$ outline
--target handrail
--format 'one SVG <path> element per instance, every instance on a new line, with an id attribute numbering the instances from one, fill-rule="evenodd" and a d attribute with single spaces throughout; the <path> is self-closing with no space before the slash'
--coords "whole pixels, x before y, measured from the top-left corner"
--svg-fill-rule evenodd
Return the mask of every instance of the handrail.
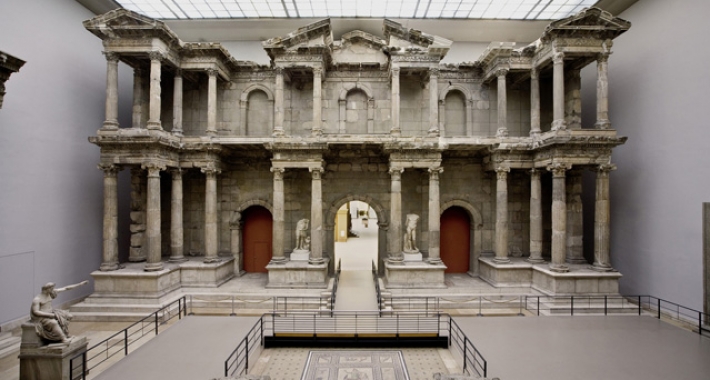
<path id="1" fill-rule="evenodd" d="M 341 271 L 341 260 L 338 260 L 338 262 L 335 274 L 334 279 L 331 295 L 330 304 L 330 308 L 331 312 L 334 310 L 339 279 Z"/>
<path id="2" fill-rule="evenodd" d="M 379 282 L 379 278 L 377 273 L 377 269 L 375 265 L 375 261 L 373 259 L 372 264 L 372 271 L 373 279 L 376 291 L 376 295 L 377 299 L 378 309 L 380 313 L 380 317 L 382 314 L 382 299 L 381 290 Z"/>
<path id="3" fill-rule="evenodd" d="M 187 316 L 186 297 L 183 296 L 118 332 L 71 358 L 69 364 L 69 377 L 71 380 L 80 379 L 85 380 L 88 373 L 95 368 L 119 353 L 123 352 L 124 357 L 129 354 L 128 347 L 154 330 L 156 336 L 159 334 L 159 325 L 164 324 L 176 317 L 180 320 L 183 316 Z M 171 310 L 177 302 L 177 314 L 171 315 Z M 139 328 L 134 331 L 129 333 L 131 329 L 138 326 Z M 160 322 L 161 318 L 162 313 L 162 323 Z M 165 318 L 166 313 L 169 316 Z"/>
<path id="4" fill-rule="evenodd" d="M 262 316 L 252 327 L 245 337 L 232 352 L 224 363 L 224 371 L 225 377 L 237 377 L 248 373 L 249 365 L 249 357 L 254 353 L 255 343 L 255 339 L 259 337 L 259 347 L 263 347 L 264 325 L 264 316 Z"/>

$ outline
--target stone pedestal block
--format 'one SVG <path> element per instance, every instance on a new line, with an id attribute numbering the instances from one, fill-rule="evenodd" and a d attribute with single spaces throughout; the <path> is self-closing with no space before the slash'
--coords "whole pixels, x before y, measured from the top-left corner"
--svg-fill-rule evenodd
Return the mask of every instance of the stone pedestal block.
<path id="1" fill-rule="evenodd" d="M 77 355 L 86 350 L 88 343 L 87 339 L 84 337 L 79 338 L 75 337 L 69 344 L 57 343 L 46 345 L 42 341 L 36 334 L 34 324 L 30 323 L 26 323 L 22 325 L 22 342 L 19 356 L 20 362 L 20 380 L 41 380 L 48 379 L 67 380 L 71 379 L 70 372 L 70 360 Z"/>
<path id="2" fill-rule="evenodd" d="M 570 266 L 570 272 L 561 273 L 552 271 L 543 265 L 537 265 L 532 268 L 532 288 L 549 295 L 575 295 L 579 294 L 592 295 L 618 295 L 619 289 L 618 282 L 622 275 L 617 272 L 598 272 L 591 269 L 587 266 Z"/>
<path id="3" fill-rule="evenodd" d="M 310 251 L 304 250 L 295 250 L 291 253 L 290 257 L 290 261 L 308 261 L 310 256 Z"/>
<path id="4" fill-rule="evenodd" d="M 267 288 L 327 288 L 329 279 L 328 272 L 328 258 L 321 263 L 314 264 L 307 261 L 287 261 L 283 263 L 270 263 L 265 267 L 268 271 L 268 281 Z"/>
<path id="5" fill-rule="evenodd" d="M 404 261 L 409 262 L 420 262 L 423 260 L 423 256 L 421 252 L 412 253 L 410 252 L 405 252 L 404 254 L 403 252 Z"/>
<path id="6" fill-rule="evenodd" d="M 146 272 L 140 264 L 129 264 L 124 268 L 109 272 L 94 271 L 91 274 L 94 279 L 94 283 L 95 291 L 93 296 L 104 297 L 147 298 L 159 298 L 180 287 L 181 276 L 179 267 L 175 264 L 166 264 L 162 270 L 151 272 Z"/>
<path id="7" fill-rule="evenodd" d="M 446 267 L 443 263 L 439 264 L 434 264 L 422 262 L 408 261 L 396 264 L 385 262 L 385 287 L 394 289 L 419 288 L 431 289 L 432 288 L 446 288 L 444 274 Z"/>
<path id="8" fill-rule="evenodd" d="M 532 283 L 532 272 L 531 270 L 534 265 L 519 258 L 514 258 L 508 263 L 502 264 L 497 262 L 492 258 L 479 258 L 479 268 L 480 278 L 495 287 L 505 288 L 510 287 L 530 287 Z"/>
<path id="9" fill-rule="evenodd" d="M 207 263 L 200 261 L 190 261 L 180 264 L 180 280 L 183 287 L 202 287 L 215 288 L 220 286 L 234 277 L 234 259 L 230 258 L 222 261 Z"/>

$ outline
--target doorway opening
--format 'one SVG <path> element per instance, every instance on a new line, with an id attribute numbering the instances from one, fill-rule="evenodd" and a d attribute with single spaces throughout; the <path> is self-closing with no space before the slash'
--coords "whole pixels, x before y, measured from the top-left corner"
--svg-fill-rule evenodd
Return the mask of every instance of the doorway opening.
<path id="1" fill-rule="evenodd" d="M 375 211 L 368 203 L 360 201 L 349 201 L 342 205 L 336 214 L 334 226 L 335 258 L 335 265 L 340 262 L 342 271 L 363 270 L 371 270 L 373 260 L 378 266 L 378 237 L 379 229 L 377 215 Z"/>
<path id="2" fill-rule="evenodd" d="M 242 213 L 242 219 L 244 220 L 243 229 L 242 251 L 243 253 L 243 270 L 249 273 L 267 273 L 266 266 L 270 261 L 272 256 L 272 216 L 269 210 L 261 206 L 251 206 Z"/>
<path id="3" fill-rule="evenodd" d="M 454 206 L 447 209 L 442 213 L 440 221 L 440 251 L 441 259 L 447 267 L 445 273 L 465 273 L 469 271 L 471 222 L 468 212 L 461 207 Z"/>

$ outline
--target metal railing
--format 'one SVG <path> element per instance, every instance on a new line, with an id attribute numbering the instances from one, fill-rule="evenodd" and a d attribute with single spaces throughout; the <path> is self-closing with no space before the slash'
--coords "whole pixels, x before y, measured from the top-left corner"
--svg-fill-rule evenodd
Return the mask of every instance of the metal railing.
<path id="1" fill-rule="evenodd" d="M 382 297 L 381 290 L 379 282 L 379 278 L 374 259 L 372 262 L 372 274 L 375 287 L 378 307 L 379 313 L 380 311 L 380 317 L 382 314 Z"/>
<path id="2" fill-rule="evenodd" d="M 421 334 L 447 338 L 449 347 L 454 346 L 460 354 L 463 373 L 487 377 L 487 362 L 471 341 L 449 314 L 437 313 L 430 316 L 415 312 L 400 312 L 381 317 L 377 311 L 333 311 L 332 317 L 312 312 L 291 312 L 287 314 L 272 313 L 264 314 L 255 324 L 224 362 L 224 372 L 226 377 L 248 374 L 249 358 L 256 354 L 263 346 L 265 338 L 280 335 L 310 339 L 319 335 L 329 337 L 338 336 L 342 337 L 373 336 L 379 335 L 392 338 Z"/>
<path id="3" fill-rule="evenodd" d="M 334 310 L 337 292 L 341 270 L 341 260 L 339 260 L 337 266 L 335 273 L 330 300 L 330 311 Z"/>
<path id="4" fill-rule="evenodd" d="M 264 316 L 262 316 L 254 325 L 247 334 L 240 342 L 224 363 L 224 371 L 225 377 L 238 377 L 247 374 L 249 369 L 249 359 L 257 353 L 257 349 L 260 351 L 263 346 L 264 329 Z"/>
<path id="5" fill-rule="evenodd" d="M 129 354 L 129 347 L 148 335 L 158 335 L 160 330 L 159 326 L 177 317 L 179 319 L 187 315 L 186 298 L 183 296 L 124 329 L 114 334 L 108 338 L 96 344 L 79 354 L 70 359 L 69 368 L 70 379 L 85 379 L 89 372 L 113 357 L 117 355 L 121 355 L 125 356 Z"/>
<path id="6" fill-rule="evenodd" d="M 706 313 L 690 308 L 660 298 L 648 296 L 637 296 L 638 303 L 647 310 L 654 313 L 659 320 L 663 317 L 676 321 L 689 324 L 691 329 L 697 328 L 698 334 L 702 335 L 710 333 L 710 315 Z"/>

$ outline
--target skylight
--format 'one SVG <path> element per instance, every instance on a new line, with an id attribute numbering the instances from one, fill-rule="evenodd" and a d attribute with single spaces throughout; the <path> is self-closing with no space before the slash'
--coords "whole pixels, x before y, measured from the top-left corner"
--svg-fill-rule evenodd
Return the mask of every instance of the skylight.
<path id="1" fill-rule="evenodd" d="M 393 0 L 115 0 L 125 8 L 158 19 L 289 18 L 415 18 L 438 19 L 504 19 L 527 20 L 553 20 L 567 17 L 595 4 L 598 0 L 401 0 L 397 1 Z"/>

